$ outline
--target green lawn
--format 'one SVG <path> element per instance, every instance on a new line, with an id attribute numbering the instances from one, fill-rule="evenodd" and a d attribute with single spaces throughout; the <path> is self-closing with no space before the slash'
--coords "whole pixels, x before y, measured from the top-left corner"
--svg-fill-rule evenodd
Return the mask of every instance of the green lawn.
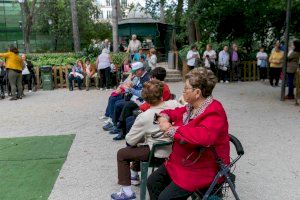
<path id="1" fill-rule="evenodd" d="M 21 200 L 48 199 L 49 196 L 62 166 L 66 159 L 75 135 L 61 135 L 59 136 L 40 136 L 32 137 L 12 138 L 0 139 L 0 200 Z"/>

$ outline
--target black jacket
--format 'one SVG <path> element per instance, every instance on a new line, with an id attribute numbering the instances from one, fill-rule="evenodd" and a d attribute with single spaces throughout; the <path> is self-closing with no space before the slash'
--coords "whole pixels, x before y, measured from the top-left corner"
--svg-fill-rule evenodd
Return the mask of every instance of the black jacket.
<path id="1" fill-rule="evenodd" d="M 31 61 L 26 60 L 27 67 L 29 71 L 31 74 L 35 74 L 34 69 L 34 67 Z"/>

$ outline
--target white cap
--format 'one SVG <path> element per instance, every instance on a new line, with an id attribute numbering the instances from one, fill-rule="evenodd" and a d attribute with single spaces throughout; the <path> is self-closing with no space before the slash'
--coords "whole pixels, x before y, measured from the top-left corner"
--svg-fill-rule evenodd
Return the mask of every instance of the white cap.
<path id="1" fill-rule="evenodd" d="M 143 66 L 144 68 L 143 63 L 139 62 L 134 62 L 136 63 L 132 63 L 131 68 L 131 72 L 133 73 L 139 69 L 143 68 Z"/>

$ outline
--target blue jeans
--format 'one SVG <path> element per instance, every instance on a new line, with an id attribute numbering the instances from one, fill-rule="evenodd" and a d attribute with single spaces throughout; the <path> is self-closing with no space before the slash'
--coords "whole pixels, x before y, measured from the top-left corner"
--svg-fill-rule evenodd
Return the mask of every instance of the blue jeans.
<path id="1" fill-rule="evenodd" d="M 119 121 L 119 119 L 121 115 L 123 108 L 125 105 L 126 101 L 123 99 L 116 101 L 114 108 L 114 112 L 112 118 L 113 123 L 116 125 Z"/>
<path id="2" fill-rule="evenodd" d="M 82 80 L 79 76 L 75 77 L 75 76 L 71 74 L 71 76 L 70 74 L 68 78 L 69 82 L 69 88 L 73 89 L 73 85 L 72 81 L 75 80 L 76 80 L 78 84 L 78 88 L 81 89 L 81 85 L 83 81 Z"/>
<path id="3" fill-rule="evenodd" d="M 110 96 L 108 102 L 108 104 L 106 108 L 105 116 L 108 117 L 112 118 L 114 111 L 116 101 L 123 99 L 123 95 L 121 94 L 117 95 L 119 96 Z"/>
<path id="4" fill-rule="evenodd" d="M 136 118 L 134 117 L 136 116 L 130 116 L 126 118 L 126 134 L 129 133 L 130 130 L 134 123 Z"/>
<path id="5" fill-rule="evenodd" d="M 288 96 L 290 97 L 294 97 L 294 79 L 295 73 L 287 73 L 288 79 Z"/>

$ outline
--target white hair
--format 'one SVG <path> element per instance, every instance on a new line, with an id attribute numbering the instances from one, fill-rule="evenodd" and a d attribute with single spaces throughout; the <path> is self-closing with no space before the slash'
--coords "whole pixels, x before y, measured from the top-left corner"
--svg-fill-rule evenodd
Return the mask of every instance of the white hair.
<path id="1" fill-rule="evenodd" d="M 109 54 L 109 50 L 105 48 L 102 50 L 102 54 L 103 53 Z"/>

